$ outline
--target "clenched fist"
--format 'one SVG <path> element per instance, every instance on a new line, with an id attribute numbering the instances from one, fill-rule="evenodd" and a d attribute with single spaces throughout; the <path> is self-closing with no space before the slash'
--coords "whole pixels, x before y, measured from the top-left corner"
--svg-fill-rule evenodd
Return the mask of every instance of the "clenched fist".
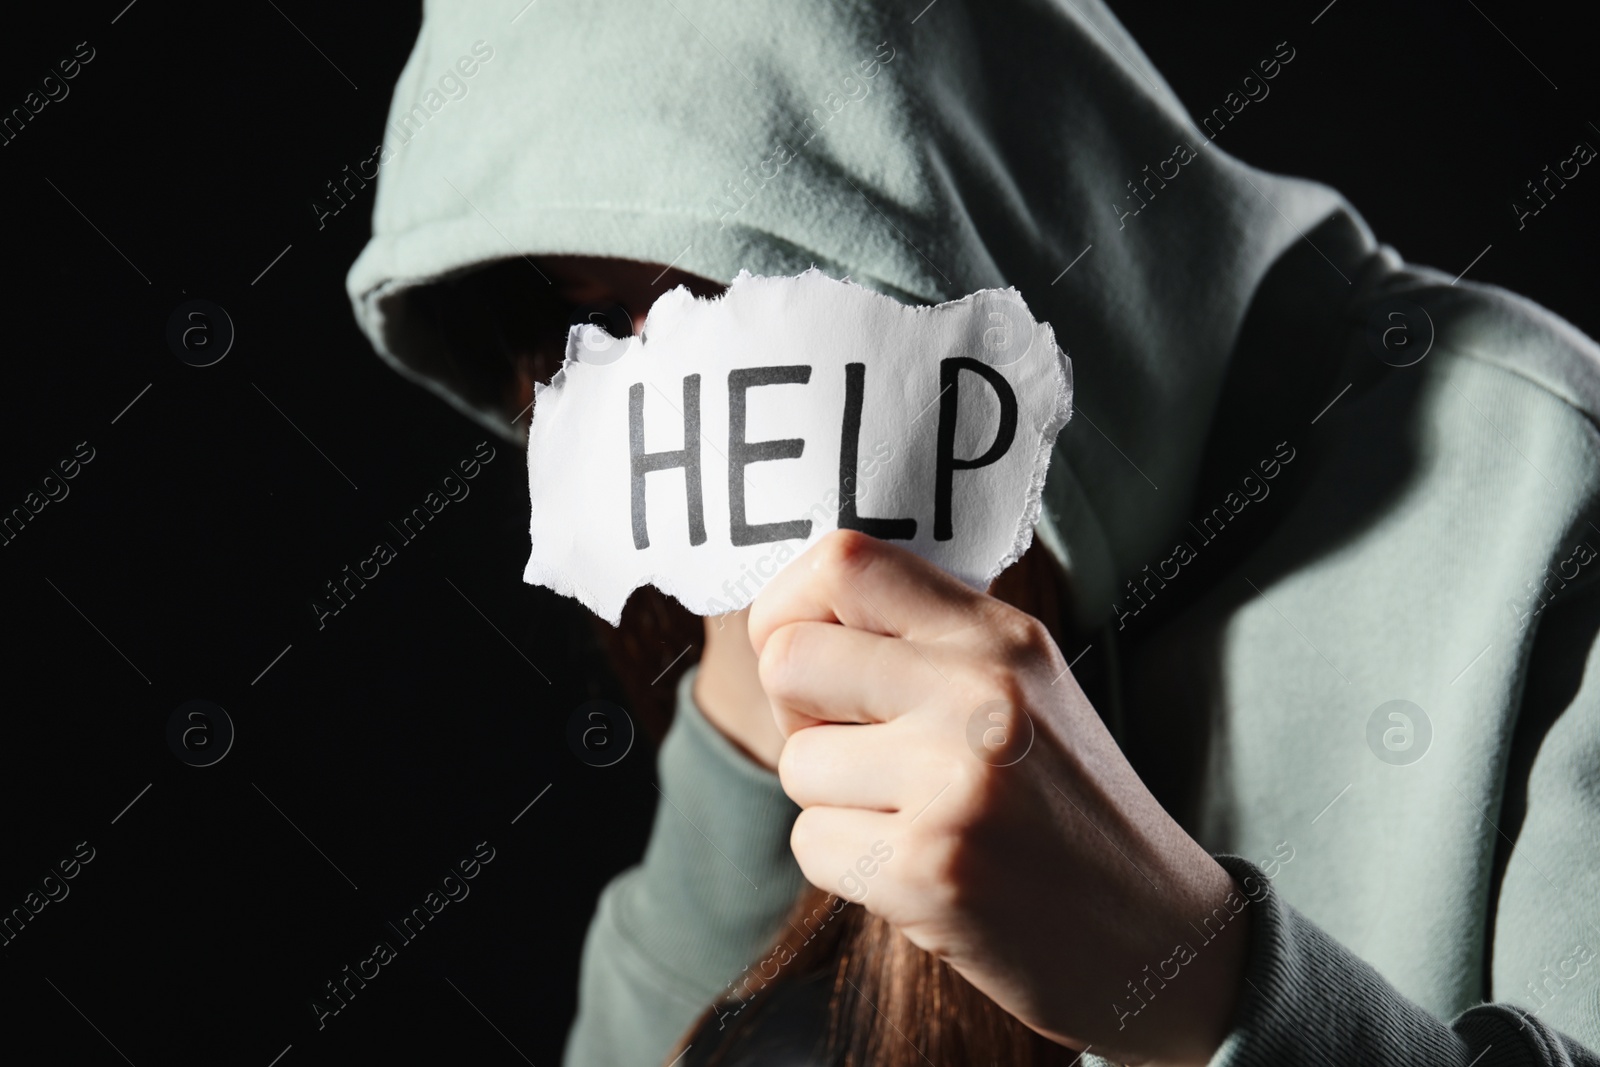
<path id="1" fill-rule="evenodd" d="M 784 740 L 778 767 L 784 790 L 802 808 L 790 840 L 801 870 L 814 885 L 859 901 L 923 949 L 945 960 L 1005 1010 L 1058 1043 L 1130 1062 L 1205 1063 L 1225 1036 L 1241 978 L 1250 918 L 1239 890 L 1225 870 L 1164 811 L 1134 772 L 1075 681 L 1042 623 L 977 591 L 902 548 L 850 531 L 838 531 L 818 542 L 765 587 L 751 608 L 749 631 L 763 685 Z M 1190 947 L 1175 976 L 1150 983 L 1151 968 L 1172 962 L 1179 943 Z M 1194 923 L 1218 910 L 1233 918 L 1205 940 Z"/>

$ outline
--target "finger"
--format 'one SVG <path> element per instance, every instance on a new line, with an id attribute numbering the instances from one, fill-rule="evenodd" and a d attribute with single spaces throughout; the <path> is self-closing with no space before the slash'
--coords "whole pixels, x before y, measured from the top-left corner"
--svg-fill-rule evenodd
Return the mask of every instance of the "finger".
<path id="1" fill-rule="evenodd" d="M 829 533 L 767 583 L 754 600 L 749 621 L 751 641 L 758 653 L 776 628 L 797 621 L 837 622 L 849 627 L 912 640 L 927 640 L 971 625 L 973 609 L 985 600 L 982 594 L 910 551 L 851 530 L 839 530 Z"/>
<path id="2" fill-rule="evenodd" d="M 899 816 L 882 812 L 815 806 L 800 813 L 791 831 L 790 844 L 801 872 L 814 886 L 856 902 L 862 902 L 870 898 L 874 884 L 882 875 L 884 863 L 892 863 L 895 848 L 892 843 L 900 825 Z"/>
<path id="3" fill-rule="evenodd" d="M 861 725 L 824 724 L 800 730 L 788 738 L 778 760 L 778 774 L 786 795 L 803 808 L 825 806 L 894 812 L 900 810 L 912 796 L 921 796 L 921 784 L 938 776 L 938 770 L 924 754 L 934 751 L 908 735 L 916 726 L 911 719 L 889 723 Z"/>
<path id="4" fill-rule="evenodd" d="M 771 704 L 778 727 L 785 736 L 820 722 L 857 723 L 888 721 L 924 704 L 948 684 L 924 652 L 905 641 L 831 623 L 807 621 L 785 624 L 766 641 L 758 663 L 759 681 Z"/>

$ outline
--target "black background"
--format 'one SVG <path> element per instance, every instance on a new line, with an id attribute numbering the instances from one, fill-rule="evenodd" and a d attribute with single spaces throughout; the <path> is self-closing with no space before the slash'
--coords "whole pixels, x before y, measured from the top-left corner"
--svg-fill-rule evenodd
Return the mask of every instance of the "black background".
<path id="1" fill-rule="evenodd" d="M 113 2 L 52 6 L 7 26 L 0 103 L 6 112 L 85 39 L 97 55 L 0 155 L 6 258 L 0 510 L 10 511 L 82 440 L 96 457 L 0 554 L 5 649 L 0 914 L 20 905 L 35 881 L 85 840 L 97 856 L 0 954 L 0 1055 L 38 1047 L 71 1064 L 415 1062 L 436 1049 L 454 1061 L 555 1064 L 574 1008 L 577 956 L 598 888 L 641 853 L 656 798 L 648 739 L 612 768 L 586 767 L 566 744 L 567 718 L 586 698 L 617 693 L 576 606 L 519 581 L 527 542 L 525 459 L 503 443 L 470 489 L 320 631 L 309 604 L 325 583 L 362 558 L 486 433 L 380 363 L 353 324 L 342 279 L 367 238 L 372 190 L 320 227 L 311 203 L 342 170 L 371 156 L 420 16 L 415 4 Z M 1468 277 L 1522 291 L 1594 334 L 1600 176 L 1587 169 L 1520 232 L 1510 205 L 1520 185 L 1584 140 L 1600 146 L 1589 36 L 1561 9 L 1493 0 L 1404 7 L 1373 1 L 1114 6 L 1193 111 L 1209 111 L 1285 39 L 1297 57 L 1217 138 L 1225 149 L 1269 169 L 1317 177 L 1345 191 L 1386 243 L 1453 276 L 1478 258 Z M 323 983 L 357 961 L 481 840 L 496 851 L 471 888 L 320 1032 L 308 1004 Z M 166 745 L 166 721 L 178 704 L 198 696 L 226 707 L 238 733 L 227 759 L 207 768 L 185 766 Z M 172 310 L 196 296 L 225 306 L 238 333 L 227 359 L 202 369 L 179 362 L 164 339 Z"/>

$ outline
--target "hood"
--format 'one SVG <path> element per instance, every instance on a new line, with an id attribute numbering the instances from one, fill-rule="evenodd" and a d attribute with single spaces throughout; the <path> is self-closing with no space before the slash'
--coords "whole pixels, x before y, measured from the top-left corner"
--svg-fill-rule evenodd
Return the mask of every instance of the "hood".
<path id="1" fill-rule="evenodd" d="M 501 395 L 407 305 L 420 288 L 489 262 L 540 254 L 598 255 L 666 264 L 724 283 L 740 272 L 793 275 L 813 266 L 909 302 L 937 302 L 1013 285 L 1073 359 L 1078 416 L 1057 441 L 1039 533 L 1074 581 L 1080 617 L 1104 619 L 1117 584 L 1164 547 L 1189 513 L 1195 477 L 1233 347 L 1252 296 L 1274 260 L 1321 222 L 1351 208 L 1329 187 L 1256 171 L 1223 153 L 1195 126 L 1168 86 L 1110 12 L 1089 0 L 995 4 L 678 0 L 650 5 L 564 4 L 549 0 L 429 0 L 418 40 L 396 86 L 381 154 L 371 240 L 348 273 L 347 288 L 360 326 L 384 358 L 502 436 L 520 439 Z"/>

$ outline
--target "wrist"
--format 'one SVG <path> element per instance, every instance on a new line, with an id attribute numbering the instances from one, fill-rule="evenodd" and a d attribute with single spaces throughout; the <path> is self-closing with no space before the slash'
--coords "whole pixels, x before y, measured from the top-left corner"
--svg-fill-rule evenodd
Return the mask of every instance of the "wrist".
<path id="1" fill-rule="evenodd" d="M 1205 914 L 1211 918 L 1200 920 L 1192 978 L 1187 982 L 1184 1039 L 1167 1057 L 1151 1063 L 1153 1067 L 1201 1067 L 1210 1062 L 1231 1028 L 1244 983 L 1251 936 L 1253 899 L 1215 860 L 1216 887 L 1206 895 Z M 1228 917 L 1225 925 L 1218 925 L 1219 917 Z"/>
<path id="2" fill-rule="evenodd" d="M 1168 871 L 1189 884 L 1172 897 L 1154 902 L 1150 937 L 1115 969 L 1118 976 L 1132 973 L 1135 977 L 1113 993 L 1113 1007 L 1118 1017 L 1115 1033 L 1103 1034 L 1094 1043 L 1108 1058 L 1145 1067 L 1202 1067 L 1211 1062 L 1233 1028 L 1249 955 L 1254 897 L 1238 887 L 1229 871 L 1197 846 L 1192 850 L 1210 869 L 1190 868 L 1190 872 Z"/>

